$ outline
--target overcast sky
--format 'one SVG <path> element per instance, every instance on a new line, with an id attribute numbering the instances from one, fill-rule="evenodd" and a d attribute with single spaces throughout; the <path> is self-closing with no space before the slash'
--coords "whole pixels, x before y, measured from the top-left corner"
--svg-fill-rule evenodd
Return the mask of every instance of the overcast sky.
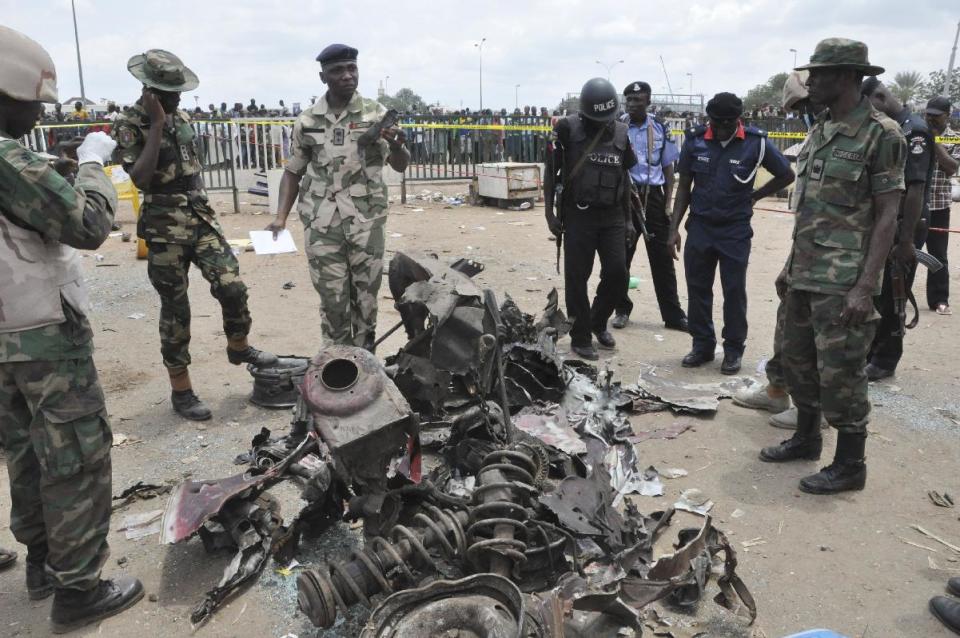
<path id="1" fill-rule="evenodd" d="M 801 64 L 823 37 L 842 36 L 866 41 L 872 62 L 885 67 L 889 78 L 903 70 L 929 71 L 946 67 L 960 13 L 959 0 L 922 0 L 910 3 L 888 0 L 676 0 L 660 3 L 594 0 L 444 2 L 292 0 L 145 0 L 76 0 L 86 94 L 95 101 L 104 98 L 127 102 L 136 99 L 140 86 L 126 70 L 127 58 L 152 47 L 176 52 L 200 77 L 200 88 L 184 97 L 184 105 L 242 101 L 254 98 L 272 108 L 279 99 L 306 104 L 323 90 L 315 57 L 327 43 L 342 42 L 359 48 L 360 92 L 374 98 L 379 83 L 389 76 L 389 93 L 408 86 L 428 101 L 454 108 L 479 106 L 479 55 L 475 43 L 486 37 L 483 47 L 483 107 L 513 109 L 517 83 L 520 103 L 553 108 L 567 92 L 577 92 L 586 79 L 607 73 L 597 62 L 616 63 L 610 77 L 618 89 L 635 80 L 647 80 L 657 92 L 668 92 L 661 55 L 674 93 L 689 93 L 691 72 L 694 92 L 708 95 L 725 89 L 743 95 L 749 88 L 793 66 L 793 47 Z M 4 24 L 32 36 L 50 51 L 57 65 L 61 100 L 80 94 L 69 0 L 0 0 Z"/>

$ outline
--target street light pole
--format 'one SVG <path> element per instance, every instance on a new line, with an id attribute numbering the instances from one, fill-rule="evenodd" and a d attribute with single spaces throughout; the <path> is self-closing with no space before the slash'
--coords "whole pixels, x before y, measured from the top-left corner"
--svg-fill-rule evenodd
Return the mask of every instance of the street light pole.
<path id="1" fill-rule="evenodd" d="M 689 89 L 690 95 L 693 95 L 693 74 L 689 72 L 685 74 L 688 76 L 689 82 Z"/>
<path id="2" fill-rule="evenodd" d="M 384 93 L 389 96 L 388 86 L 388 82 L 390 78 L 389 74 L 385 77 L 384 86 Z"/>
<path id="3" fill-rule="evenodd" d="M 516 84 L 515 87 L 515 109 L 518 109 L 519 105 L 518 96 L 518 90 L 520 86 L 520 84 Z"/>
<path id="4" fill-rule="evenodd" d="M 949 99 L 952 81 L 952 77 L 958 42 L 960 39 L 960 22 L 958 20 L 957 31 L 948 64 L 946 75 L 943 95 Z"/>
<path id="5" fill-rule="evenodd" d="M 616 65 L 624 63 L 623 59 L 617 61 L 610 64 L 607 64 L 596 59 L 596 63 L 602 66 L 606 69 L 607 73 L 607 79 L 610 80 L 611 71 Z"/>
<path id="6" fill-rule="evenodd" d="M 83 78 L 81 56 L 80 51 L 75 4 L 75 0 L 71 0 L 71 4 L 75 37 L 76 50 L 77 56 L 79 77 L 81 97 L 81 101 L 84 102 L 84 109 L 86 105 L 85 91 Z"/>
<path id="7" fill-rule="evenodd" d="M 482 38 L 480 42 L 473 45 L 478 49 L 479 57 L 479 87 L 480 111 L 483 112 L 482 89 L 482 47 L 485 42 L 486 38 Z"/>
<path id="8" fill-rule="evenodd" d="M 793 53 L 794 62 L 793 67 L 794 68 L 798 67 L 797 66 L 797 50 L 794 48 L 790 48 L 789 51 Z"/>

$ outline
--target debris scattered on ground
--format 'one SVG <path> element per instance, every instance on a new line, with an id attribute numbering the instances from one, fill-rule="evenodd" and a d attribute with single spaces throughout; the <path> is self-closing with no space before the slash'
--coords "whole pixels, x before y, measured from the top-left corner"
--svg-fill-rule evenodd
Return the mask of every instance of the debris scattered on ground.
<path id="1" fill-rule="evenodd" d="M 719 383 L 689 383 L 659 376 L 654 369 L 648 369 L 641 373 L 637 384 L 642 397 L 659 400 L 669 405 L 674 412 L 684 412 L 696 414 L 715 412 L 719 406 L 719 399 L 730 397 L 737 391 L 760 383 L 751 377 L 735 377 Z"/>
<path id="2" fill-rule="evenodd" d="M 947 492 L 941 493 L 931 490 L 927 494 L 931 501 L 936 505 L 941 507 L 950 508 L 954 507 L 955 504 L 951 496 Z"/>
<path id="3" fill-rule="evenodd" d="M 282 289 L 287 290 L 293 289 L 296 285 L 293 281 L 288 281 L 282 285 Z"/>
<path id="4" fill-rule="evenodd" d="M 714 505 L 712 500 L 698 488 L 691 488 L 681 492 L 680 499 L 673 505 L 677 509 L 704 515 L 710 511 Z"/>
<path id="5" fill-rule="evenodd" d="M 153 510 L 143 513 L 126 515 L 117 531 L 124 531 L 126 540 L 136 540 L 150 535 L 157 534 L 161 531 L 161 521 L 165 510 Z"/>
<path id="6" fill-rule="evenodd" d="M 909 527 L 949 548 L 955 552 L 960 553 L 960 547 L 947 541 L 918 525 L 914 524 Z"/>
<path id="7" fill-rule="evenodd" d="M 113 501 L 119 501 L 114 503 L 112 509 L 116 511 L 138 500 L 150 500 L 169 493 L 172 488 L 170 485 L 161 485 L 144 483 L 142 480 L 138 482 L 122 491 L 120 495 L 113 497 Z"/>
<path id="8" fill-rule="evenodd" d="M 127 316 L 127 318 L 135 320 L 139 320 L 144 318 L 146 316 L 145 313 L 141 312 L 136 312 L 131 314 Z"/>
<path id="9" fill-rule="evenodd" d="M 226 548 L 235 553 L 220 582 L 190 614 L 196 626 L 261 573 L 271 555 L 284 576 L 292 575 L 298 549 L 336 524 L 363 529 L 363 549 L 314 568 L 297 570 L 299 608 L 318 627 L 331 627 L 347 609 L 358 603 L 374 608 L 363 636 L 374 638 L 390 627 L 393 634 L 431 635 L 437 626 L 466 633 L 471 617 L 482 623 L 486 634 L 549 637 L 559 635 L 640 635 L 644 607 L 659 599 L 689 609 L 703 598 L 708 583 L 721 589 L 714 600 L 748 625 L 756 616 L 756 605 L 738 574 L 735 550 L 707 513 L 713 503 L 697 489 L 685 490 L 675 508 L 644 514 L 626 494 L 663 495 L 659 472 L 642 464 L 633 444 L 646 438 L 674 438 L 693 425 L 688 420 L 636 436 L 627 417 L 660 410 L 709 411 L 708 401 L 731 391 L 720 384 L 682 388 L 666 382 L 663 400 L 643 386 L 622 386 L 610 371 L 559 356 L 555 342 L 570 329 L 554 289 L 540 318 L 524 313 L 508 295 L 502 302 L 470 279 L 483 265 L 463 259 L 448 267 L 435 258 L 415 259 L 396 252 L 389 266 L 389 287 L 408 339 L 400 350 L 381 361 L 366 349 L 330 346 L 310 359 L 298 387 L 289 433 L 277 437 L 264 427 L 238 459 L 246 471 L 223 479 L 187 480 L 173 492 L 163 517 L 160 541 L 171 544 L 199 536 L 208 552 Z M 268 490 L 282 481 L 299 486 L 305 506 L 286 521 Z M 672 469 L 671 478 L 687 475 L 686 470 Z M 252 369 L 256 395 L 260 371 Z"/>

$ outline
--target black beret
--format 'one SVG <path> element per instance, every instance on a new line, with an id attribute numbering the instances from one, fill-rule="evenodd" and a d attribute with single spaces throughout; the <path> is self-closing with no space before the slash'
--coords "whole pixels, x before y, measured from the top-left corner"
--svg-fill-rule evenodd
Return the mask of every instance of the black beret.
<path id="1" fill-rule="evenodd" d="M 708 116 L 724 119 L 738 117 L 742 114 L 743 106 L 741 99 L 732 93 L 726 92 L 720 92 L 710 99 L 706 106 L 706 111 Z"/>
<path id="2" fill-rule="evenodd" d="M 358 50 L 347 45 L 341 44 L 331 44 L 322 50 L 316 59 L 322 65 L 332 64 L 337 62 L 356 61 L 358 54 Z"/>
<path id="3" fill-rule="evenodd" d="M 652 93 L 651 87 L 648 83 L 641 81 L 636 81 L 629 84 L 623 90 L 623 95 L 648 94 Z"/>
<path id="4" fill-rule="evenodd" d="M 874 93 L 881 83 L 876 76 L 869 76 L 862 81 L 860 94 L 869 98 Z"/>

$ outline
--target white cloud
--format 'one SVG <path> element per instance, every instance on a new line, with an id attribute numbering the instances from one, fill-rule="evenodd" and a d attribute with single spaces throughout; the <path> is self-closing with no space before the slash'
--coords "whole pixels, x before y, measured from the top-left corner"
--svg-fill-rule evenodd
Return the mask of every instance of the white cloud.
<path id="1" fill-rule="evenodd" d="M 586 79 L 607 73 L 596 61 L 626 60 L 612 70 L 611 79 L 619 87 L 639 78 L 650 82 L 656 92 L 667 88 L 659 57 L 663 56 L 674 92 L 686 92 L 692 72 L 695 92 L 735 91 L 741 93 L 792 65 L 794 47 L 802 63 L 821 38 L 840 35 L 864 40 L 869 45 L 871 60 L 892 72 L 915 69 L 925 73 L 946 66 L 957 17 L 955 0 L 929 0 L 906 7 L 891 0 L 718 0 L 678 0 L 669 4 L 604 0 L 536 0 L 532 2 L 438 3 L 400 1 L 334 4 L 326 0 L 207 0 L 163 0 L 159 3 L 131 3 L 127 0 L 76 0 L 87 96 L 128 101 L 138 96 L 137 82 L 125 71 L 128 57 L 154 46 L 176 52 L 201 78 L 199 90 L 185 97 L 184 104 L 238 101 L 247 102 L 253 97 L 266 104 L 304 102 L 323 91 L 314 57 L 329 42 L 344 42 L 360 48 L 361 93 L 374 96 L 379 82 L 388 76 L 391 93 L 406 85 L 427 99 L 455 107 L 478 107 L 480 61 L 474 44 L 486 36 L 483 52 L 483 106 L 512 108 L 518 82 L 520 103 L 553 106 L 568 92 L 576 92 Z M 48 48 L 58 65 L 62 97 L 79 93 L 69 0 L 0 0 L 5 23 L 32 36 Z"/>

